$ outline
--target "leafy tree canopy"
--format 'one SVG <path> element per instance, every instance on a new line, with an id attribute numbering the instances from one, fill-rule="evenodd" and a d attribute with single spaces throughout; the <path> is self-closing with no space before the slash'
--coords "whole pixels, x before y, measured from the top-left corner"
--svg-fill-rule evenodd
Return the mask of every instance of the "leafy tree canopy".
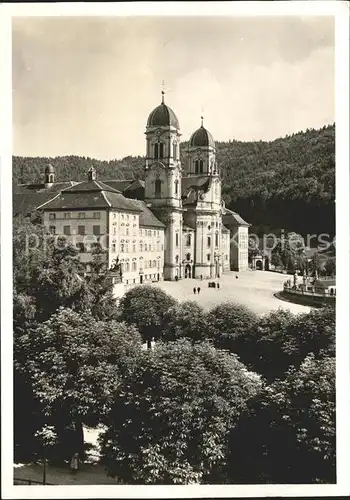
<path id="1" fill-rule="evenodd" d="M 238 423 L 232 431 L 230 441 L 231 452 L 229 456 L 226 481 L 238 483 L 276 483 L 280 484 L 297 483 L 332 483 L 336 482 L 335 453 L 336 440 L 335 433 L 335 358 L 331 357 L 317 360 L 310 354 L 298 369 L 292 368 L 287 374 L 284 380 L 277 380 L 248 404 L 248 410 L 242 413 Z"/>
<path id="2" fill-rule="evenodd" d="M 258 375 L 248 372 L 235 356 L 216 349 L 208 343 L 194 343 L 183 339 L 175 342 L 159 343 L 154 350 L 144 352 L 133 378 L 125 381 L 115 398 L 107 431 L 102 438 L 102 455 L 109 474 L 117 477 L 126 483 L 171 484 L 185 484 L 212 481 L 225 460 L 227 449 L 227 433 L 245 407 L 248 399 L 260 391 L 261 385 Z"/>
<path id="3" fill-rule="evenodd" d="M 176 300 L 158 287 L 150 285 L 143 285 L 132 288 L 122 298 L 120 302 L 121 312 L 121 319 L 127 323 L 136 325 L 142 336 L 144 341 L 149 341 L 153 338 L 158 339 L 163 335 L 164 317 L 169 308 L 176 305 Z"/>

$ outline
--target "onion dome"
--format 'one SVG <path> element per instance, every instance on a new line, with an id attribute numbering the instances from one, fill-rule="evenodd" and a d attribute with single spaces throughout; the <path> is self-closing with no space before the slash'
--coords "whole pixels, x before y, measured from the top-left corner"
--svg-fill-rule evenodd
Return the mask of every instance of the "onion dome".
<path id="1" fill-rule="evenodd" d="M 168 126 L 172 126 L 179 130 L 179 122 L 173 110 L 168 106 L 164 102 L 164 92 L 162 92 L 162 103 L 151 112 L 148 118 L 147 127 Z"/>
<path id="2" fill-rule="evenodd" d="M 45 170 L 45 174 L 54 174 L 55 172 L 54 167 L 50 164 L 46 166 Z"/>
<path id="3" fill-rule="evenodd" d="M 194 132 L 190 138 L 189 142 L 189 146 L 192 147 L 211 147 L 215 148 L 215 142 L 211 134 L 208 130 L 204 128 L 203 123 L 203 116 L 202 118 L 201 117 L 202 121 L 201 127 Z"/>

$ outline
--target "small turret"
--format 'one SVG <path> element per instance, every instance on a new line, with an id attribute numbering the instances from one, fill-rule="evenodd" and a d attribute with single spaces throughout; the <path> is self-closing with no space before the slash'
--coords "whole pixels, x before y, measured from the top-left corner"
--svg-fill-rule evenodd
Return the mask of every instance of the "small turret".
<path id="1" fill-rule="evenodd" d="M 97 177 L 96 169 L 92 166 L 91 166 L 88 171 L 88 180 L 91 181 L 95 181 Z"/>
<path id="2" fill-rule="evenodd" d="M 45 177 L 44 181 L 45 185 L 45 187 L 50 187 L 54 184 L 55 180 L 55 170 L 51 163 L 45 169 L 44 177 Z"/>

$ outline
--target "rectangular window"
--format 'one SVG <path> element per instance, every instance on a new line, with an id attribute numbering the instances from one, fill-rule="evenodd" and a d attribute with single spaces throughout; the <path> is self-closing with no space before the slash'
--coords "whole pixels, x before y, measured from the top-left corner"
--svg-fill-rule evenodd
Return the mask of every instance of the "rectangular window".
<path id="1" fill-rule="evenodd" d="M 100 226 L 98 225 L 94 225 L 93 228 L 93 235 L 98 235 L 102 234 L 100 232 Z"/>
<path id="2" fill-rule="evenodd" d="M 49 220 L 55 220 L 56 218 L 56 214 L 54 213 L 50 213 L 49 216 Z"/>
<path id="3" fill-rule="evenodd" d="M 63 231 L 64 235 L 68 235 L 67 236 L 71 234 L 70 228 L 71 230 L 70 226 L 63 226 Z"/>
<path id="4" fill-rule="evenodd" d="M 176 233 L 175 238 L 175 243 L 177 247 L 179 244 L 179 237 L 178 233 Z"/>
<path id="5" fill-rule="evenodd" d="M 82 219 L 85 218 L 85 213 L 78 213 L 78 218 Z"/>
<path id="6" fill-rule="evenodd" d="M 85 226 L 81 225 L 78 225 L 78 235 L 85 235 Z"/>
<path id="7" fill-rule="evenodd" d="M 132 250 L 134 254 L 136 251 L 136 246 L 134 243 L 132 248 L 134 249 Z"/>
<path id="8" fill-rule="evenodd" d="M 209 235 L 207 238 L 207 247 L 210 248 L 211 244 L 211 238 Z"/>
<path id="9" fill-rule="evenodd" d="M 93 218 L 96 219 L 100 219 L 100 212 L 93 212 Z"/>
<path id="10" fill-rule="evenodd" d="M 124 244 L 121 244 L 120 247 L 121 254 L 122 253 L 124 252 Z M 115 243 L 113 244 L 114 246 L 115 248 Z"/>
<path id="11" fill-rule="evenodd" d="M 56 235 L 56 227 L 54 226 L 50 226 L 49 228 L 49 232 L 54 235 L 55 233 Z"/>
<path id="12" fill-rule="evenodd" d="M 70 219 L 71 217 L 71 213 L 64 213 L 64 219 Z"/>

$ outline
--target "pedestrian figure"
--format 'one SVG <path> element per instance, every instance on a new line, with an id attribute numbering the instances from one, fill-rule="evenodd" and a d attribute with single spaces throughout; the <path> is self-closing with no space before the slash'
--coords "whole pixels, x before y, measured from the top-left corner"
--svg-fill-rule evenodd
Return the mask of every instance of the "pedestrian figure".
<path id="1" fill-rule="evenodd" d="M 71 472 L 75 474 L 78 470 L 79 459 L 79 455 L 78 453 L 74 453 L 71 460 L 70 465 Z"/>
<path id="2" fill-rule="evenodd" d="M 236 274 L 236 279 L 238 279 L 238 276 Z"/>
<path id="3" fill-rule="evenodd" d="M 193 293 L 196 294 L 196 288 L 194 286 L 193 291 Z"/>
<path id="4" fill-rule="evenodd" d="M 203 279 L 203 275 L 200 276 L 201 282 Z"/>
<path id="5" fill-rule="evenodd" d="M 198 287 L 197 289 L 198 295 L 200 292 L 200 287 Z"/>
<path id="6" fill-rule="evenodd" d="M 220 288 L 220 284 L 218 282 L 217 284 L 217 288 L 219 289 Z"/>

